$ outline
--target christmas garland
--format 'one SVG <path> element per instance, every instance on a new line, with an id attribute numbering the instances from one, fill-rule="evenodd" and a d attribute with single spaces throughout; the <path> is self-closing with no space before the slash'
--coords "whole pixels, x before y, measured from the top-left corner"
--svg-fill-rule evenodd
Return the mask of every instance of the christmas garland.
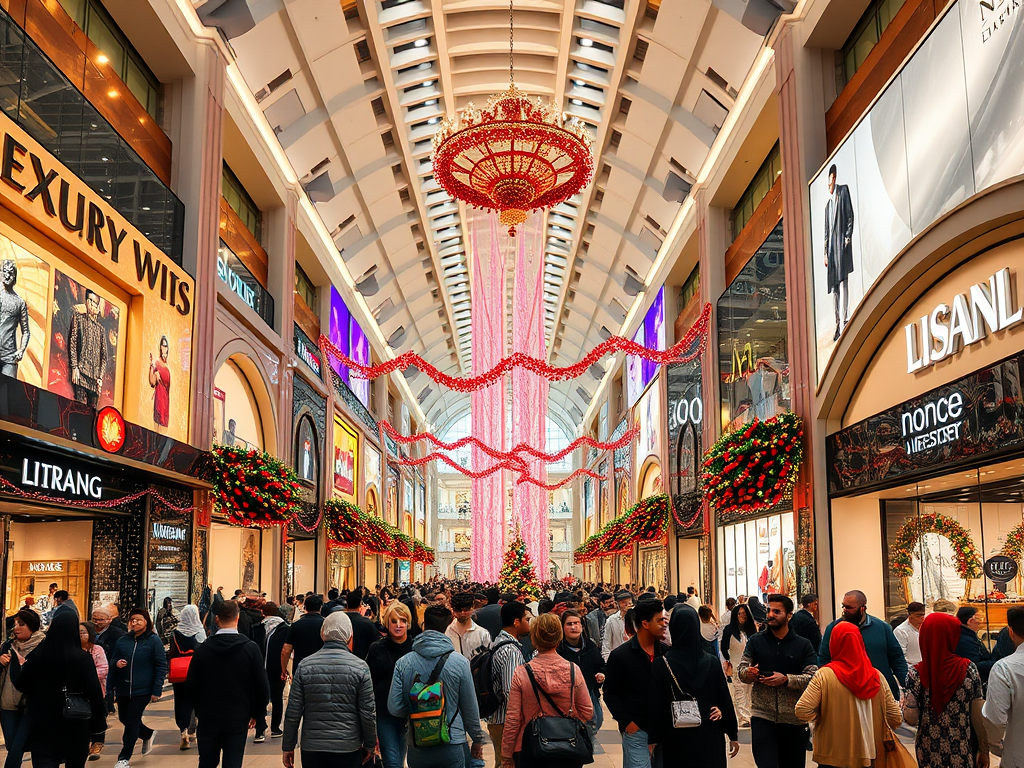
<path id="1" fill-rule="evenodd" d="M 262 451 L 219 445 L 212 450 L 213 462 L 212 482 L 215 509 L 228 515 L 230 523 L 246 527 L 266 527 L 286 524 L 298 510 L 301 502 L 301 487 L 296 473 L 291 467 L 274 457 Z"/>
<path id="2" fill-rule="evenodd" d="M 764 511 L 774 507 L 792 487 L 796 480 L 802 458 L 802 442 L 803 432 L 800 418 L 791 411 L 763 421 L 756 419 L 748 425 L 720 437 L 705 454 L 701 479 L 703 483 L 705 496 L 719 513 Z"/>
<path id="3" fill-rule="evenodd" d="M 607 524 L 597 533 L 587 538 L 574 552 L 574 562 L 579 564 L 630 550 L 634 543 L 647 543 L 661 541 L 666 533 L 670 505 L 667 493 L 641 499 L 624 513 Z"/>
<path id="4" fill-rule="evenodd" d="M 432 564 L 435 560 L 434 550 L 420 541 L 401 532 L 388 522 L 366 513 L 357 505 L 342 499 L 333 498 L 324 502 L 325 529 L 330 547 L 352 547 L 360 544 L 368 554 L 381 554 L 403 560 Z"/>
<path id="5" fill-rule="evenodd" d="M 982 578 L 982 564 L 977 550 L 969 532 L 956 519 L 937 513 L 930 513 L 909 519 L 899 531 L 890 551 L 890 567 L 893 575 L 903 578 L 913 575 L 913 561 L 920 537 L 926 533 L 935 533 L 947 538 L 954 550 L 955 568 L 958 575 L 965 580 Z"/>
<path id="6" fill-rule="evenodd" d="M 1002 549 L 1000 554 L 1009 557 L 1020 565 L 1024 556 L 1024 521 L 1015 527 L 1007 534 L 1006 541 Z"/>

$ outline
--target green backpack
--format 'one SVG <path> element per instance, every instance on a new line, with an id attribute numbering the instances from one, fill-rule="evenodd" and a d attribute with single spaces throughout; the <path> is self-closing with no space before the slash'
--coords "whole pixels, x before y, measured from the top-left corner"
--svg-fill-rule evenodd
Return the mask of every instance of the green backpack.
<path id="1" fill-rule="evenodd" d="M 410 690 L 410 719 L 414 745 L 421 748 L 439 746 L 450 743 L 450 727 L 458 713 L 458 709 L 450 722 L 444 717 L 446 702 L 444 684 L 439 678 L 448 656 L 454 651 L 448 651 L 440 656 L 428 679 L 424 682 L 416 675 Z"/>

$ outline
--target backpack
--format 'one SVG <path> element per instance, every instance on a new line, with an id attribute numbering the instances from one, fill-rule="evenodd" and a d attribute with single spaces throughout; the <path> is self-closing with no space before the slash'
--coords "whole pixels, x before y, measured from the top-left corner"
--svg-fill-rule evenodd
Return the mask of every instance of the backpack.
<path id="1" fill-rule="evenodd" d="M 450 743 L 450 728 L 458 714 L 458 709 L 450 721 L 446 720 L 445 715 L 446 700 L 444 684 L 439 677 L 448 657 L 454 651 L 448 651 L 440 656 L 428 679 L 424 682 L 420 680 L 419 673 L 414 678 L 410 690 L 410 718 L 414 746 L 421 748 L 439 746 Z"/>
<path id="2" fill-rule="evenodd" d="M 494 653 L 500 648 L 517 642 L 513 640 L 505 640 L 488 648 L 482 647 L 477 650 L 471 661 L 471 672 L 480 715 L 481 719 L 488 718 L 496 712 L 504 701 L 505 696 L 494 690 L 492 670 Z"/>

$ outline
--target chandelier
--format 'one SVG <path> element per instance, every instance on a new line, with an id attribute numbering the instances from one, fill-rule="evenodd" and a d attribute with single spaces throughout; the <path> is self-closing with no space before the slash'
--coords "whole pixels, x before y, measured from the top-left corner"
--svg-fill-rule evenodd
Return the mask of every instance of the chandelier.
<path id="1" fill-rule="evenodd" d="M 529 211 L 554 207 L 581 191 L 591 180 L 594 168 L 591 136 L 586 126 L 577 118 L 567 119 L 554 102 L 532 101 L 514 85 L 514 47 L 513 7 L 510 0 L 510 88 L 503 93 L 491 96 L 482 111 L 471 102 L 454 117 L 445 118 L 433 139 L 433 173 L 437 183 L 453 197 L 477 208 L 498 212 L 501 225 L 509 227 L 509 234 L 515 236 L 515 227 L 525 221 Z"/>

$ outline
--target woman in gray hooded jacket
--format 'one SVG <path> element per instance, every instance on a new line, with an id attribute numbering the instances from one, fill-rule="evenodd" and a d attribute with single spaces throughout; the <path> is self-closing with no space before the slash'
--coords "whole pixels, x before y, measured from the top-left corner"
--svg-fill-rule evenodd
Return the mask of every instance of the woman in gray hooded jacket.
<path id="1" fill-rule="evenodd" d="M 338 611 L 329 615 L 324 621 L 320 631 L 325 644 L 322 649 L 302 660 L 294 674 L 284 724 L 282 747 L 285 768 L 294 768 L 294 752 L 297 742 L 301 747 L 303 768 L 356 768 L 375 750 L 377 738 L 374 694 L 369 666 L 351 652 L 352 624 L 346 612 Z M 299 734 L 300 721 L 302 730 L 300 743 Z"/>

